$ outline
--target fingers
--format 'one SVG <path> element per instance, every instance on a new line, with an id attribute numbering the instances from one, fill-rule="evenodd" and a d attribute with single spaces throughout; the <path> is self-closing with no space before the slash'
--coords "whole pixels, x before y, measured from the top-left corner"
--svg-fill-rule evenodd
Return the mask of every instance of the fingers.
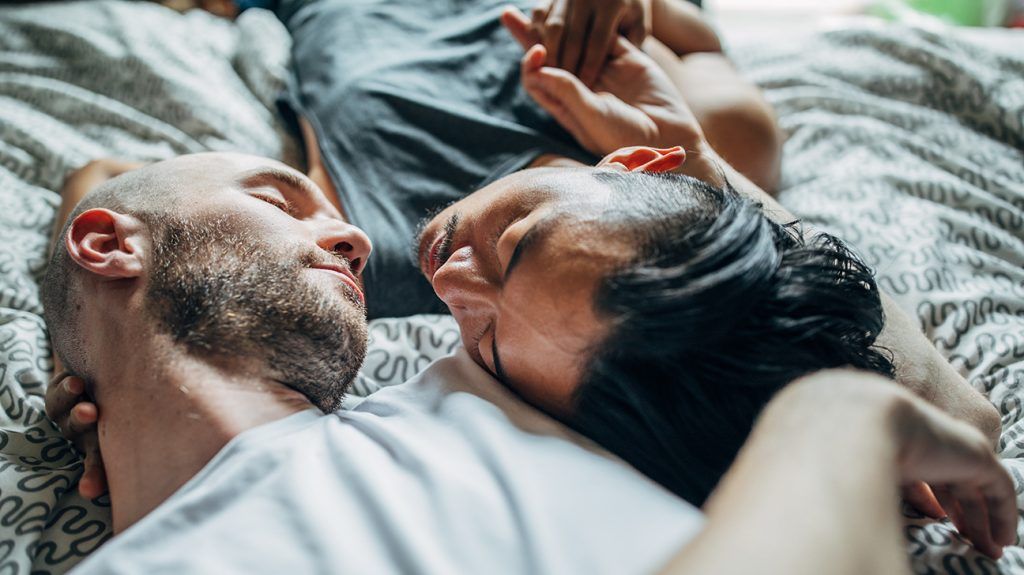
<path id="1" fill-rule="evenodd" d="M 524 50 L 528 50 L 534 45 L 540 43 L 541 39 L 532 23 L 518 8 L 510 6 L 505 9 L 502 13 L 501 18 L 502 23 Z"/>
<path id="2" fill-rule="evenodd" d="M 596 16 L 587 41 L 587 48 L 582 57 L 578 75 L 585 85 L 592 86 L 598 77 L 614 45 L 617 34 L 616 24 L 613 18 L 606 13 L 602 13 Z"/>
<path id="3" fill-rule="evenodd" d="M 902 430 L 907 434 L 901 463 L 907 480 L 921 480 L 929 483 L 936 498 L 959 532 L 981 552 L 995 558 L 1002 556 L 1002 547 L 1012 543 L 1016 537 L 1017 516 L 1016 495 L 1012 479 L 996 457 L 988 441 L 979 431 L 968 424 L 951 418 L 931 405 L 913 399 L 905 405 L 909 409 L 900 417 Z M 914 425 L 905 425 L 912 420 Z"/>
<path id="4" fill-rule="evenodd" d="M 1017 533 L 1018 512 L 1016 504 L 1016 491 L 1012 480 L 1007 472 L 996 462 L 992 467 L 993 471 L 992 476 L 978 488 L 989 517 L 992 540 L 999 547 L 1010 545 L 1017 542 Z"/>
<path id="5" fill-rule="evenodd" d="M 67 430 L 67 434 L 74 436 L 90 432 L 95 432 L 98 413 L 96 406 L 92 402 L 83 401 L 74 406 L 68 419 Z"/>
<path id="6" fill-rule="evenodd" d="M 53 377 L 46 392 L 45 405 L 47 415 L 56 423 L 62 434 L 73 442 L 75 446 L 84 456 L 84 472 L 79 481 L 79 492 L 84 498 L 93 499 L 103 494 L 107 489 L 105 470 L 100 451 L 97 431 L 98 413 L 97 406 L 86 398 L 86 385 L 83 379 L 62 372 Z"/>
<path id="7" fill-rule="evenodd" d="M 85 382 L 80 378 L 71 376 L 66 372 L 61 372 L 53 377 L 47 389 L 45 400 L 45 410 L 48 417 L 59 425 L 69 416 L 74 405 L 80 401 L 85 390 Z"/>
<path id="8" fill-rule="evenodd" d="M 543 44 L 548 49 L 546 61 L 548 66 L 558 66 L 561 58 L 563 40 L 567 19 L 569 0 L 554 0 L 548 12 L 541 35 Z"/>
<path id="9" fill-rule="evenodd" d="M 558 121 L 564 127 L 575 136 L 580 127 L 571 113 L 567 110 L 561 102 L 550 93 L 541 74 L 546 57 L 546 49 L 541 45 L 535 45 L 525 54 L 521 62 L 521 73 L 523 85 L 529 95 Z"/>
<path id="10" fill-rule="evenodd" d="M 579 74 L 580 59 L 585 47 L 594 16 L 589 6 L 574 7 L 568 14 L 562 44 L 557 65 L 573 74 Z"/>
<path id="11" fill-rule="evenodd" d="M 971 466 L 975 471 L 971 481 L 943 486 L 933 486 L 932 491 L 960 534 L 967 539 L 981 552 L 993 558 L 1001 557 L 1003 547 L 1015 543 L 1018 517 L 1016 502 L 1016 494 L 1012 480 L 992 454 L 985 451 L 979 458 L 985 462 Z"/>
<path id="12" fill-rule="evenodd" d="M 934 519 L 940 519 L 946 517 L 947 514 L 927 484 L 921 481 L 917 481 L 903 488 L 903 498 L 913 507 L 919 512 Z"/>
<path id="13" fill-rule="evenodd" d="M 542 29 L 547 19 L 551 6 L 550 2 L 541 2 L 532 9 L 531 14 L 531 21 L 534 28 L 538 30 Z"/>
<path id="14" fill-rule="evenodd" d="M 608 54 L 615 59 L 633 51 L 640 52 L 641 50 L 636 46 L 630 42 L 624 37 L 620 36 L 616 36 L 612 38 L 613 44 Z"/>
<path id="15" fill-rule="evenodd" d="M 962 514 L 958 503 L 956 499 L 951 493 L 947 487 L 939 487 L 933 487 L 933 493 L 941 506 L 944 510 L 945 514 L 959 531 L 963 532 L 963 527 Z"/>
<path id="16" fill-rule="evenodd" d="M 643 41 L 646 39 L 647 31 L 644 26 L 642 21 L 635 25 L 631 26 L 626 29 L 624 35 L 626 40 L 627 40 L 633 45 L 638 47 L 642 45 Z"/>
<path id="17" fill-rule="evenodd" d="M 532 17 L 528 18 L 517 9 L 509 7 L 502 15 L 502 21 L 525 50 L 534 43 L 542 43 L 547 50 L 546 66 L 559 67 L 579 77 L 585 85 L 592 86 L 599 76 L 608 58 L 617 49 L 618 29 L 622 16 L 621 11 L 612 6 L 580 0 L 555 0 L 549 3 L 542 3 L 533 9 Z"/>
<path id="18" fill-rule="evenodd" d="M 85 499 L 94 499 L 100 496 L 108 490 L 105 469 L 100 452 L 98 442 L 93 441 L 86 452 L 83 474 L 79 481 L 79 492 Z"/>
<path id="19" fill-rule="evenodd" d="M 595 107 L 594 94 L 577 78 L 564 70 L 544 66 L 545 56 L 545 47 L 538 45 L 530 49 L 521 61 L 521 68 L 523 85 L 529 95 L 579 141 L 584 148 L 593 149 L 593 145 L 583 123 L 583 118 L 588 116 Z"/>
<path id="20" fill-rule="evenodd" d="M 954 487 L 951 491 L 958 501 L 962 512 L 963 529 L 959 529 L 964 536 L 970 540 L 979 551 L 993 558 L 999 558 L 1002 554 L 1001 546 L 997 545 L 992 538 L 988 510 L 978 490 L 970 487 Z"/>

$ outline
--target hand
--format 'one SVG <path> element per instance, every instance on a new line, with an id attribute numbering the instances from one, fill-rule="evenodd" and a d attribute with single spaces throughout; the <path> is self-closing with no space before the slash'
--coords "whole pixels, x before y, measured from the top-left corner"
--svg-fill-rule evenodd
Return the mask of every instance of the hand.
<path id="1" fill-rule="evenodd" d="M 845 453 L 860 446 L 870 446 L 870 452 L 889 453 L 887 457 L 894 465 L 895 475 L 910 502 L 932 517 L 950 516 L 962 535 L 971 541 L 979 551 L 995 558 L 1002 556 L 1002 547 L 1014 543 L 1017 520 L 1016 497 L 1013 482 L 994 454 L 986 438 L 971 425 L 955 419 L 891 381 L 871 374 L 840 370 L 832 370 L 810 375 L 784 389 L 767 407 L 760 423 L 762 437 L 777 437 L 789 449 L 810 451 L 819 460 L 824 454 Z M 925 484 L 932 486 L 935 496 L 928 494 Z"/>
<path id="2" fill-rule="evenodd" d="M 999 463 L 986 437 L 973 426 L 955 419 L 919 398 L 907 395 L 912 399 L 904 404 L 897 422 L 899 453 L 898 464 L 905 483 L 905 496 L 924 513 L 935 516 L 942 510 L 950 517 L 959 532 L 973 543 L 978 550 L 994 558 L 1002 556 L 1002 547 L 1013 543 L 1016 538 L 1017 513 L 1015 488 L 1009 475 Z M 929 501 L 924 483 L 931 486 L 934 497 Z"/>
<path id="3" fill-rule="evenodd" d="M 603 156 L 622 147 L 639 145 L 657 148 L 668 148 L 679 145 L 688 151 L 702 147 L 703 134 L 697 121 L 670 80 L 652 59 L 623 38 L 617 38 L 612 55 L 592 90 L 573 74 L 565 70 L 544 66 L 547 53 L 525 15 L 511 7 L 502 14 L 502 21 L 526 52 L 521 62 L 522 82 L 527 92 L 588 150 L 596 155 Z"/>
<path id="4" fill-rule="evenodd" d="M 903 499 L 919 512 L 933 519 L 941 519 L 948 517 L 959 532 L 964 533 L 970 528 L 965 521 L 965 516 L 961 506 L 954 495 L 948 488 L 940 487 L 933 488 L 922 481 L 915 481 L 903 487 L 902 492 Z"/>
<path id="5" fill-rule="evenodd" d="M 100 450 L 97 429 L 98 411 L 96 405 L 90 402 L 85 395 L 85 382 L 80 378 L 71 376 L 66 372 L 61 372 L 52 379 L 47 389 L 45 400 L 46 413 L 66 438 L 70 440 L 83 456 L 85 470 L 79 481 L 79 492 L 84 498 L 93 499 L 103 494 L 107 489 L 105 471 Z"/>
<path id="6" fill-rule="evenodd" d="M 591 86 L 599 76 L 606 60 L 613 51 L 618 35 L 624 36 L 636 46 L 640 46 L 652 30 L 652 11 L 651 0 L 543 0 L 532 12 L 532 27 L 547 50 L 547 66 L 559 67 L 579 77 L 587 86 Z"/>

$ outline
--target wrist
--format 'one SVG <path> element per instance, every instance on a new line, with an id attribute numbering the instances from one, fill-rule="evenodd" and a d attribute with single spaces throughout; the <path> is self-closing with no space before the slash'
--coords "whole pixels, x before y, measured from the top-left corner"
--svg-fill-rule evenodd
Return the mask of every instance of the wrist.
<path id="1" fill-rule="evenodd" d="M 763 562 L 775 559 L 783 561 L 770 571 L 811 573 L 829 569 L 838 573 L 888 573 L 906 561 L 900 542 L 900 519 L 897 510 L 899 476 L 893 426 L 900 402 L 897 394 L 891 393 L 892 384 L 874 375 L 845 370 L 829 370 L 806 376 L 784 389 L 765 410 L 736 461 L 705 507 L 710 528 L 729 525 L 729 542 L 743 541 Z M 778 517 L 785 517 L 788 537 L 766 536 L 764 526 L 778 525 Z"/>
<path id="2" fill-rule="evenodd" d="M 911 400 L 906 392 L 890 381 L 876 375 L 850 370 L 826 370 L 806 376 L 789 385 L 768 405 L 757 425 L 764 435 L 777 438 L 788 457 L 795 457 L 808 461 L 831 461 L 840 465 L 852 459 L 870 462 L 874 473 L 897 474 L 901 423 Z"/>

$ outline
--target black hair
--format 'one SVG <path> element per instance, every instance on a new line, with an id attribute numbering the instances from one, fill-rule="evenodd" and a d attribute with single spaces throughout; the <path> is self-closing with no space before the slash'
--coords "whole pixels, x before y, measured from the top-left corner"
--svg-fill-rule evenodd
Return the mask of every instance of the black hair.
<path id="1" fill-rule="evenodd" d="M 595 299 L 595 313 L 610 325 L 609 333 L 590 354 L 568 423 L 673 492 L 696 505 L 702 504 L 731 464 L 762 408 L 779 389 L 801 376 L 820 369 L 848 366 L 893 376 L 892 358 L 873 344 L 884 323 L 881 301 L 871 270 L 836 238 L 822 233 L 805 239 L 797 222 L 782 225 L 766 217 L 759 204 L 737 194 L 728 184 L 722 190 L 686 176 L 601 172 L 595 175 L 623 198 L 617 215 L 637 251 L 632 260 L 602 280 Z"/>

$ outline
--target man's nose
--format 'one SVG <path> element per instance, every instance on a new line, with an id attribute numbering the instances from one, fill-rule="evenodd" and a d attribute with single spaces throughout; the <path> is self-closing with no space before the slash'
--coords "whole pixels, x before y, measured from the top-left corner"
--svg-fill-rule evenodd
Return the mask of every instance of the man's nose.
<path id="1" fill-rule="evenodd" d="M 472 252 L 472 248 L 468 246 L 457 251 L 437 270 L 432 279 L 432 285 L 437 295 L 446 304 L 457 319 L 461 316 L 486 314 L 496 306 L 498 291 L 495 285 L 486 278 Z"/>
<path id="2" fill-rule="evenodd" d="M 372 244 L 368 236 L 357 226 L 335 219 L 316 220 L 317 230 L 317 245 L 323 249 L 344 257 L 348 260 L 353 274 L 359 275 L 365 267 L 368 258 L 372 250 Z"/>

